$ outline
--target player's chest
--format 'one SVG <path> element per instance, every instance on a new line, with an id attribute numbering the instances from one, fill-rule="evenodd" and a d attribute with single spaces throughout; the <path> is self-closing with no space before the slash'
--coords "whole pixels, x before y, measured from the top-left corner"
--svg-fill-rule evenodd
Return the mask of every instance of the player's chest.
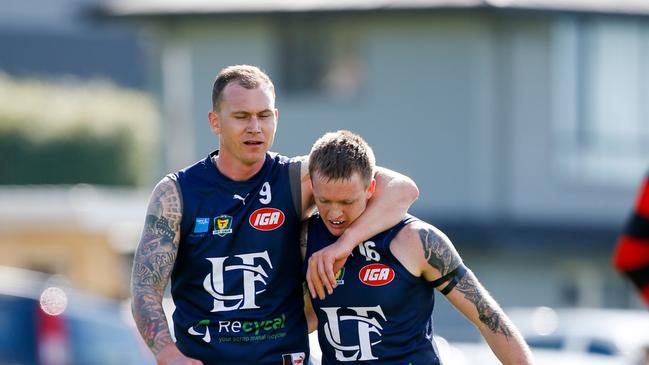
<path id="1" fill-rule="evenodd" d="M 274 189 L 268 188 L 260 192 L 222 193 L 212 194 L 198 204 L 188 222 L 188 227 L 185 241 L 192 255 L 201 256 L 212 256 L 235 252 L 255 252 L 268 249 L 281 250 L 287 245 L 297 246 L 298 218 L 293 206 L 291 198 L 284 195 L 281 189 Z"/>
<path id="2" fill-rule="evenodd" d="M 395 260 L 376 248 L 372 241 L 367 241 L 357 247 L 347 261 L 344 267 L 336 273 L 337 286 L 333 294 L 328 296 L 323 300 L 315 300 L 314 305 L 324 307 L 332 307 L 367 306 L 382 304 L 389 307 L 398 306 L 403 297 L 415 286 L 411 277 L 406 274 Z"/>

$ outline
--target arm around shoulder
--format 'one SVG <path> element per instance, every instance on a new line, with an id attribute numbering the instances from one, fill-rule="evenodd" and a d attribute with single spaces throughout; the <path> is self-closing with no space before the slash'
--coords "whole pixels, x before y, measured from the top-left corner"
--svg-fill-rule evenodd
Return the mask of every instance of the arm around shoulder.
<path id="1" fill-rule="evenodd" d="M 406 202 L 408 208 L 419 196 L 419 191 L 415 182 L 409 177 L 398 172 L 383 167 L 377 166 L 375 168 L 374 177 L 377 181 L 377 191 L 379 194 L 381 188 L 386 189 L 391 192 L 396 193 Z"/>
<path id="2" fill-rule="evenodd" d="M 374 179 L 376 180 L 376 186 L 375 191 L 367 204 L 367 208 L 363 213 L 343 234 L 336 244 L 342 245 L 349 253 L 359 244 L 365 240 L 391 227 L 400 222 L 410 207 L 417 199 L 419 195 L 419 191 L 417 186 L 413 180 L 406 176 L 397 172 L 381 167 L 375 167 Z"/>

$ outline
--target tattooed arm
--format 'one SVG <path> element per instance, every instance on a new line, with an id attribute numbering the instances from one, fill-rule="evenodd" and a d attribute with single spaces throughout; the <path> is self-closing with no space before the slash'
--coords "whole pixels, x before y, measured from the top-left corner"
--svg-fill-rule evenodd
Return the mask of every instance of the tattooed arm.
<path id="1" fill-rule="evenodd" d="M 469 269 L 451 292 L 447 295 L 447 299 L 472 322 L 476 325 L 494 353 L 503 364 L 533 364 L 532 356 L 528 346 L 516 328 L 499 306 Z"/>
<path id="2" fill-rule="evenodd" d="M 172 340 L 162 305 L 163 294 L 177 255 L 182 211 L 179 193 L 175 183 L 169 177 L 165 177 L 155 188 L 150 199 L 145 224 L 139 244 L 135 252 L 131 282 L 132 311 L 138 330 L 146 343 L 156 357 L 158 364 L 201 364 L 201 362 L 187 358 L 180 352 Z"/>
<path id="3" fill-rule="evenodd" d="M 427 263 L 423 272 L 425 278 L 430 281 L 441 278 L 460 267 L 452 277 L 447 280 L 438 287 L 442 292 L 451 281 L 453 276 L 457 278 L 455 287 L 449 287 L 450 291 L 446 296 L 453 305 L 477 327 L 495 354 L 503 364 L 532 364 L 532 358 L 529 348 L 518 331 L 500 307 L 469 269 L 462 275 L 463 264 L 459 255 L 446 235 L 431 225 L 419 227 L 418 234 L 424 253 L 424 257 Z"/>
<path id="4" fill-rule="evenodd" d="M 529 348 L 518 331 L 500 307 L 481 284 L 470 270 L 464 271 L 462 260 L 451 242 L 445 234 L 431 225 L 421 222 L 417 222 L 408 225 L 397 236 L 391 245 L 392 252 L 406 268 L 416 276 L 421 276 L 428 281 L 437 283 L 437 289 L 446 294 L 447 300 L 479 329 L 494 353 L 504 365 L 529 365 L 533 363 Z"/>

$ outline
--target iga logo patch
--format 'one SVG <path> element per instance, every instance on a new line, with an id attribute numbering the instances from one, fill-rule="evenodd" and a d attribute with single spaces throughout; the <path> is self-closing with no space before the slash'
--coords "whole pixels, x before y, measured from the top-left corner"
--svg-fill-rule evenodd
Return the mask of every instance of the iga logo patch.
<path id="1" fill-rule="evenodd" d="M 249 220 L 250 225 L 254 228 L 258 230 L 265 231 L 270 231 L 279 228 L 283 223 L 285 219 L 284 213 L 280 210 L 275 208 L 260 208 L 255 211 L 250 215 Z"/>
<path id="2" fill-rule="evenodd" d="M 364 266 L 359 272 L 359 280 L 365 284 L 371 286 L 382 286 L 387 284 L 391 282 L 395 277 L 395 273 L 393 269 L 383 264 L 375 263 Z"/>

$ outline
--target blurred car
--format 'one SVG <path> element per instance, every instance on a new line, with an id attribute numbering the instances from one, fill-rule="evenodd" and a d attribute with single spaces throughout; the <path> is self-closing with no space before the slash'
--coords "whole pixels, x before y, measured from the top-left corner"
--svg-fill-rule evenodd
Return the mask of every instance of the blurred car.
<path id="1" fill-rule="evenodd" d="M 154 360 L 137 334 L 134 325 L 126 319 L 124 307 L 117 302 L 83 293 L 68 286 L 64 281 L 48 275 L 27 270 L 0 266 L 0 364 L 23 365 L 142 365 L 155 364 Z"/>
<path id="2" fill-rule="evenodd" d="M 642 310 L 602 309 L 586 308 L 570 308 L 554 309 L 547 307 L 537 307 L 535 308 L 511 308 L 505 311 L 518 328 L 532 350 L 537 365 L 637 365 L 644 364 L 645 351 L 649 348 L 649 313 Z M 462 352 L 468 364 L 479 364 L 483 365 L 500 364 L 486 344 L 466 343 L 453 343 Z"/>
<path id="3" fill-rule="evenodd" d="M 629 364 L 618 359 L 597 355 L 591 355 L 583 353 L 573 352 L 564 352 L 553 350 L 538 349 L 532 349 L 535 365 L 625 365 Z M 502 365 L 486 343 L 463 343 L 455 342 L 450 345 L 461 353 L 449 361 L 444 361 L 444 365 Z M 632 365 L 640 365 L 637 362 Z"/>

